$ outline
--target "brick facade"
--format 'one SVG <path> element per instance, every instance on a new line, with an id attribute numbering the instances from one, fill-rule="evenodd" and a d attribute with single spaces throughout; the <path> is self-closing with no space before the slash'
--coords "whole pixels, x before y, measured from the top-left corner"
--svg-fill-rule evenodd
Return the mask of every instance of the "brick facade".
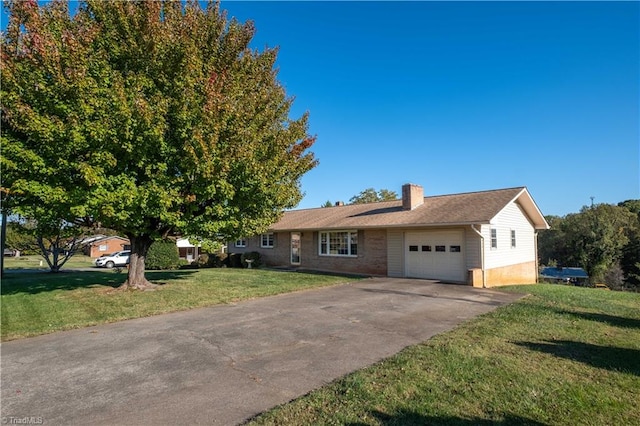
<path id="1" fill-rule="evenodd" d="M 319 231 L 301 231 L 300 265 L 292 265 L 290 257 L 290 232 L 280 232 L 274 233 L 274 248 L 264 248 L 260 246 L 261 240 L 260 236 L 246 238 L 246 247 L 235 247 L 235 242 L 229 242 L 228 253 L 240 253 L 256 251 L 261 254 L 263 264 L 268 267 L 293 267 L 323 271 L 351 273 L 387 276 L 387 235 L 386 230 L 359 230 L 358 235 L 358 256 L 324 256 L 319 254 Z"/>
<path id="2" fill-rule="evenodd" d="M 120 251 L 130 249 L 130 243 L 128 239 L 120 237 L 115 236 L 111 237 L 107 237 L 93 242 L 86 246 L 84 250 L 85 255 L 87 255 L 93 258 L 97 258 L 103 255 L 109 254 Z"/>

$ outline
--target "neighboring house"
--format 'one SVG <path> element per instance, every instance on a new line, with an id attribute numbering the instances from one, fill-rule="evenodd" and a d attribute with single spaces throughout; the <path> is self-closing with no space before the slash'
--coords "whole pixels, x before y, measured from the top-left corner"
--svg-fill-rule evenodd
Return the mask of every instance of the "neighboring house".
<path id="1" fill-rule="evenodd" d="M 115 236 L 102 236 L 95 239 L 85 246 L 84 250 L 84 254 L 93 258 L 97 258 L 103 255 L 113 253 L 124 250 L 130 250 L 131 248 L 130 241 L 126 238 Z"/>
<path id="2" fill-rule="evenodd" d="M 198 259 L 200 252 L 200 243 L 196 246 L 190 243 L 189 238 L 177 238 L 176 244 L 178 248 L 180 260 L 181 259 L 187 260 L 190 263 Z"/>
<path id="3" fill-rule="evenodd" d="M 581 284 L 588 280 L 589 276 L 583 268 L 575 267 L 544 267 L 541 272 L 540 275 L 542 278 L 565 282 L 579 283 Z"/>
<path id="4" fill-rule="evenodd" d="M 526 187 L 458 194 L 424 197 L 423 189 L 420 185 L 407 184 L 402 187 L 402 200 L 288 211 L 265 234 L 229 242 L 228 251 L 234 253 L 253 251 L 260 252 L 265 266 L 284 267 L 395 277 L 425 278 L 484 287 L 511 284 L 536 283 L 538 276 L 537 251 L 537 231 L 550 228 Z"/>

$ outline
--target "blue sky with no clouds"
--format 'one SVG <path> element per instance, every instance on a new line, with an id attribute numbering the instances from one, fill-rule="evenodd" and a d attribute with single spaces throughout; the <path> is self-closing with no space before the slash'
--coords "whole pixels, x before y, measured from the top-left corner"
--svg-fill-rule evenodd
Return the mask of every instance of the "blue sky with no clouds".
<path id="1" fill-rule="evenodd" d="M 423 184 L 426 196 L 527 185 L 543 213 L 559 215 L 575 212 L 592 201 L 613 203 L 640 196 L 640 3 L 634 2 L 250 2 L 222 0 L 222 7 L 241 21 L 254 20 L 257 32 L 252 45 L 258 48 L 279 46 L 279 79 L 295 99 L 292 117 L 310 111 L 310 133 L 318 136 L 313 150 L 321 164 L 302 178 L 303 199 L 299 208 L 318 207 L 326 201 L 346 201 L 366 188 L 395 190 L 400 195 L 402 183 Z"/>
<path id="2" fill-rule="evenodd" d="M 249 2 L 223 1 L 222 6 L 241 21 L 252 19 L 257 27 L 254 47 L 279 46 L 279 79 L 295 98 L 294 114 L 310 111 L 310 132 L 318 137 L 313 149 L 321 163 L 301 180 L 306 195 L 299 207 L 317 207 L 326 201 L 346 201 L 368 187 L 401 191 L 401 184 L 409 182 L 423 185 L 427 196 L 526 185 L 544 214 L 565 215 L 591 203 L 591 195 L 598 202 L 616 203 L 631 198 L 640 198 L 639 107 L 640 10 L 638 3 L 540 2 Z"/>

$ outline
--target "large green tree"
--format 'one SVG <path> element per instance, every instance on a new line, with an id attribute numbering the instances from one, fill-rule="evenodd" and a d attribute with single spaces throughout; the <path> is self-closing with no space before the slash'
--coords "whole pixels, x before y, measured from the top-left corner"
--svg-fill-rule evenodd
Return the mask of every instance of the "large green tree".
<path id="1" fill-rule="evenodd" d="M 377 191 L 373 188 L 368 188 L 358 193 L 360 194 L 354 196 L 349 200 L 350 204 L 362 204 L 383 201 L 390 201 L 395 200 L 399 197 L 396 192 L 386 189 L 382 189 Z"/>
<path id="2" fill-rule="evenodd" d="M 6 241 L 9 248 L 16 249 L 25 254 L 39 254 L 47 263 L 51 272 L 59 272 L 63 265 L 73 256 L 81 251 L 91 241 L 89 236 L 93 233 L 93 229 L 88 229 L 60 219 L 55 215 L 48 217 L 42 213 L 38 221 L 19 218 L 8 223 Z"/>
<path id="3" fill-rule="evenodd" d="M 564 240 L 565 246 L 569 248 L 566 261 L 570 264 L 583 266 L 594 282 L 602 279 L 607 270 L 617 265 L 621 259 L 625 248 L 629 242 L 630 231 L 638 229 L 638 218 L 636 214 L 623 207 L 606 204 L 599 204 L 592 207 L 584 207 L 580 213 L 567 215 L 562 221 L 560 227 Z"/>
<path id="4" fill-rule="evenodd" d="M 121 232 L 131 240 L 132 252 L 128 278 L 124 286 L 143 288 L 150 285 L 144 276 L 144 261 L 151 243 L 172 233 L 188 235 L 233 237 L 261 232 L 278 219 L 284 209 L 294 207 L 301 200 L 300 177 L 317 164 L 309 149 L 315 140 L 307 134 L 307 114 L 297 119 L 288 118 L 292 101 L 277 79 L 276 63 L 277 49 L 253 50 L 248 46 L 254 34 L 253 24 L 228 20 L 218 3 L 207 3 L 153 0 L 124 2 L 93 0 L 82 2 L 71 17 L 66 2 L 56 1 L 40 7 L 36 1 L 8 1 L 9 24 L 2 40 L 2 186 L 11 196 L 12 207 L 25 216 L 37 218 L 36 207 L 67 221 L 90 221 Z"/>
<path id="5" fill-rule="evenodd" d="M 629 240 L 623 251 L 622 257 L 620 260 L 620 265 L 624 273 L 626 284 L 630 287 L 640 290 L 640 199 L 627 200 L 618 204 L 618 206 L 625 208 L 638 216 L 638 227 L 629 227 L 627 234 Z"/>

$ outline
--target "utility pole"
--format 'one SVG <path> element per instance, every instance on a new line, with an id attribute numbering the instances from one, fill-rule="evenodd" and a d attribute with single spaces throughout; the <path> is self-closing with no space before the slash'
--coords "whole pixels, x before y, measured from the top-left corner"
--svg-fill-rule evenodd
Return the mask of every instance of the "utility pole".
<path id="1" fill-rule="evenodd" d="M 594 205 L 594 201 L 595 197 L 593 196 L 590 197 L 591 201 L 591 207 L 592 209 Z"/>

